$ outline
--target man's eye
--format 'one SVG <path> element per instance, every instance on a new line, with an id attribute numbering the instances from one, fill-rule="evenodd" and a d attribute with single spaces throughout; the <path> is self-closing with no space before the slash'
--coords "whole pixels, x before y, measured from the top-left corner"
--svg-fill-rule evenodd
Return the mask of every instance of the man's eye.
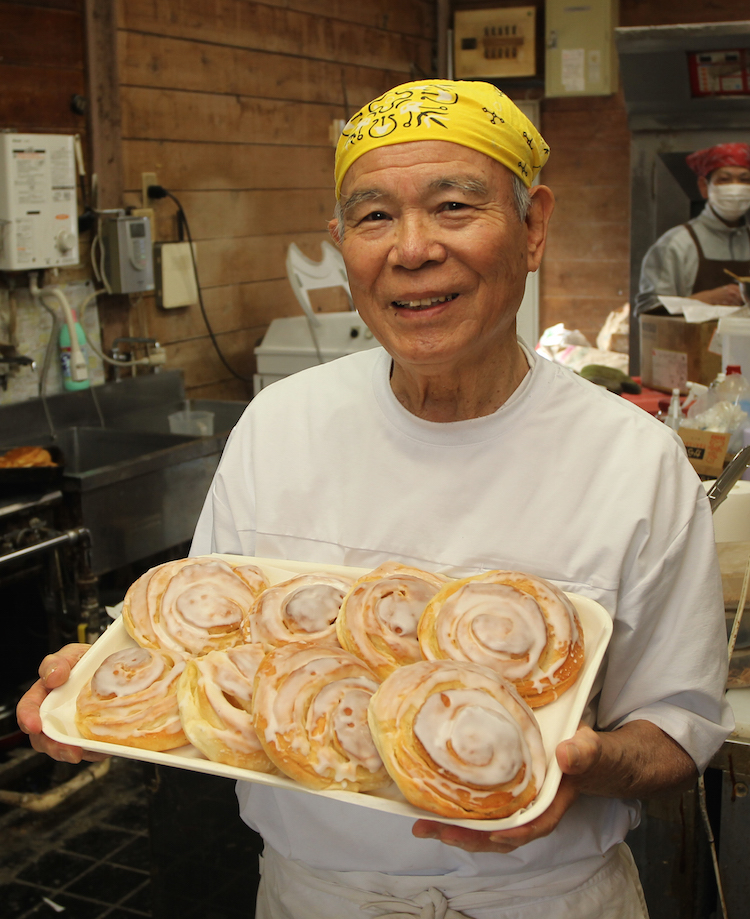
<path id="1" fill-rule="evenodd" d="M 446 202 L 443 206 L 443 210 L 453 212 L 465 209 L 465 208 L 469 206 L 462 202 L 455 201 Z"/>
<path id="2" fill-rule="evenodd" d="M 374 222 L 383 220 L 388 219 L 388 215 L 382 211 L 373 211 L 366 214 L 362 219 L 364 221 Z"/>

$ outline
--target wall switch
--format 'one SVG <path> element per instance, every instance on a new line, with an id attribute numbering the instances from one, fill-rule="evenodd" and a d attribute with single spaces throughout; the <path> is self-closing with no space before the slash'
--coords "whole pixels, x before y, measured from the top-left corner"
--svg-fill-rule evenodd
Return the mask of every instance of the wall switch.
<path id="1" fill-rule="evenodd" d="M 192 305 L 198 302 L 198 291 L 193 261 L 189 242 L 157 243 L 154 248 L 155 256 L 154 260 L 156 279 L 157 304 L 163 308 L 167 309 Z"/>
<path id="2" fill-rule="evenodd" d="M 148 195 L 148 187 L 152 185 L 157 185 L 158 181 L 156 173 L 145 172 L 141 174 L 142 186 L 142 206 L 145 208 L 149 206 L 150 199 Z"/>

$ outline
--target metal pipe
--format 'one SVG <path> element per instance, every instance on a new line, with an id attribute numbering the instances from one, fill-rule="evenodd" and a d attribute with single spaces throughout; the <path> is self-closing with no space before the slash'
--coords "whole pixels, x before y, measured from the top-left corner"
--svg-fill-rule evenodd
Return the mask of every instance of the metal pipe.
<path id="1" fill-rule="evenodd" d="M 34 554 L 52 549 L 60 545 L 69 544 L 73 545 L 81 541 L 90 541 L 90 531 L 84 527 L 78 527 L 66 531 L 60 535 L 47 539 L 35 544 L 11 552 L 0 556 L 0 565 L 23 558 L 25 558 Z"/>

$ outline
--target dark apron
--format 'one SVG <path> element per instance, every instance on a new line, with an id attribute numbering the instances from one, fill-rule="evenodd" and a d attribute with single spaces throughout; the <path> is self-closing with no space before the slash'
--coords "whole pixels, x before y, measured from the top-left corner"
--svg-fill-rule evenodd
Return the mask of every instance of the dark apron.
<path id="1" fill-rule="evenodd" d="M 735 282 L 723 269 L 728 269 L 738 276 L 748 276 L 748 261 L 722 260 L 714 260 L 706 258 L 694 229 L 688 224 L 684 224 L 696 247 L 699 258 L 699 265 L 695 281 L 691 293 L 707 291 Z M 750 228 L 745 229 L 750 240 Z"/>

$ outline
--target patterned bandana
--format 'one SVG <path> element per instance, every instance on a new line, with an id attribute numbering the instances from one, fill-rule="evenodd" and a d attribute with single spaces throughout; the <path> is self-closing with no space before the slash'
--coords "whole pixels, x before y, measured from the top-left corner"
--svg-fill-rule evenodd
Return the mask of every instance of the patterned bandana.
<path id="1" fill-rule="evenodd" d="M 743 143 L 726 143 L 696 151 L 686 157 L 686 163 L 697 175 L 705 177 L 718 168 L 726 166 L 737 166 L 750 169 L 750 145 Z"/>
<path id="2" fill-rule="evenodd" d="M 479 151 L 504 165 L 529 187 L 549 156 L 549 149 L 537 129 L 502 91 L 484 82 L 435 80 L 430 82 L 412 82 L 395 87 L 371 102 L 354 115 L 345 126 L 337 145 L 335 164 L 336 198 L 340 197 L 342 182 L 347 171 L 361 155 L 379 147 L 420 140 L 445 140 Z"/>

